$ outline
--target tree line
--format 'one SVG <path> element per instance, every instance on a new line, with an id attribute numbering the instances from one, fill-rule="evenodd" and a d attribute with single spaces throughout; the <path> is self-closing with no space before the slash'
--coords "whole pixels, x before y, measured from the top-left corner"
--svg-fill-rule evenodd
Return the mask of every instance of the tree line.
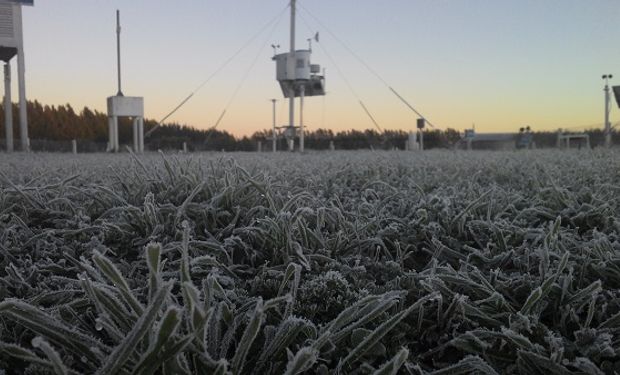
<path id="1" fill-rule="evenodd" d="M 34 149 L 40 144 L 45 144 L 53 151 L 75 139 L 80 144 L 91 144 L 90 151 L 103 151 L 108 140 L 108 122 L 106 114 L 86 107 L 77 112 L 70 104 L 55 106 L 43 105 L 36 100 L 28 102 L 29 135 Z M 146 149 L 157 150 L 181 149 L 185 142 L 191 151 L 255 151 L 261 142 L 263 150 L 271 150 L 271 130 L 258 131 L 251 135 L 238 138 L 226 131 L 214 129 L 200 129 L 176 123 L 170 123 L 157 128 L 146 141 Z M 336 149 L 350 150 L 357 149 L 404 149 L 408 138 L 408 130 L 385 130 L 381 132 L 374 130 L 351 130 L 335 132 L 327 129 L 318 129 L 305 132 L 305 145 L 307 149 L 328 150 L 332 142 Z M 452 129 L 441 130 L 427 129 L 424 136 L 425 148 L 453 148 L 463 136 L 459 131 Z M 533 132 L 533 138 L 537 147 L 556 147 L 557 133 L 551 131 Z M 119 140 L 121 144 L 132 145 L 132 120 L 122 117 L 119 121 Z M 596 146 L 602 144 L 604 139 L 602 130 L 589 130 L 591 145 Z M 13 106 L 14 137 L 19 139 L 19 120 L 17 104 Z M 4 108 L 0 105 L 0 136 L 4 147 L 5 128 L 4 119 Z M 145 133 L 155 127 L 157 122 L 151 119 L 144 119 Z M 286 150 L 286 139 L 280 138 L 277 145 L 279 150 Z M 614 132 L 614 143 L 620 143 L 619 134 Z"/>

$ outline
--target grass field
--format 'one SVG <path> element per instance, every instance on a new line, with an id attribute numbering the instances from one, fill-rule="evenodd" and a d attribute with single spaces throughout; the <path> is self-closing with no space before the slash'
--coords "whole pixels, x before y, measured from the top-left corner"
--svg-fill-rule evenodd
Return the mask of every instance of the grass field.
<path id="1" fill-rule="evenodd" d="M 620 152 L 548 151 L 523 152 L 346 152 L 298 154 L 86 155 L 32 154 L 0 155 L 0 367 L 11 373 L 190 374 L 332 374 L 609 374 L 620 373 Z"/>

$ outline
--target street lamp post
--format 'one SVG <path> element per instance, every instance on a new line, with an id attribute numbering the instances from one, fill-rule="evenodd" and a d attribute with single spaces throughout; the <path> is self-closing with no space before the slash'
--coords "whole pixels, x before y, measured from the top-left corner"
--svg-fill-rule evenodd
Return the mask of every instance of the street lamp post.
<path id="1" fill-rule="evenodd" d="M 611 145 L 611 134 L 610 111 L 610 100 L 609 79 L 613 78 L 613 74 L 607 74 L 602 76 L 602 79 L 605 80 L 605 85 L 604 89 L 605 95 L 605 125 L 604 123 L 605 129 L 605 147 L 610 149 Z"/>

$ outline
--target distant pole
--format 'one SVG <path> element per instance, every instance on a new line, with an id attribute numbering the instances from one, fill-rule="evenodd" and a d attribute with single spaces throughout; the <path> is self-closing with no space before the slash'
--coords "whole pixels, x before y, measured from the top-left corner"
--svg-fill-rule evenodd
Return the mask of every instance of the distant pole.
<path id="1" fill-rule="evenodd" d="M 5 95 L 4 100 L 5 122 L 6 146 L 7 152 L 14 152 L 13 125 L 12 107 L 11 90 L 11 73 L 10 64 L 6 63 L 4 66 L 4 75 Z"/>
<path id="2" fill-rule="evenodd" d="M 72 142 L 72 152 L 74 155 L 77 154 L 77 140 L 73 139 Z"/>
<path id="3" fill-rule="evenodd" d="M 117 30 L 116 28 L 117 34 L 117 62 L 118 84 L 118 89 L 117 96 L 123 96 L 122 90 L 121 87 L 121 45 L 120 36 L 121 32 L 120 17 L 120 12 L 117 8 L 116 14 L 117 20 Z"/>
<path id="4" fill-rule="evenodd" d="M 605 147 L 610 149 L 611 145 L 611 134 L 610 111 L 610 100 L 609 79 L 613 78 L 613 75 L 609 74 L 601 76 L 605 81 L 605 85 L 604 89 L 605 95 Z"/>
<path id="5" fill-rule="evenodd" d="M 271 99 L 272 103 L 272 150 L 274 153 L 277 152 L 277 143 L 276 124 L 276 104 L 277 100 L 275 99 Z"/>
<path id="6" fill-rule="evenodd" d="M 288 68 L 295 72 L 295 39 L 296 17 L 296 0 L 291 0 L 290 29 L 290 51 L 288 63 Z M 294 134 L 294 126 L 295 121 L 294 117 L 295 107 L 295 96 L 294 79 L 289 90 L 289 125 L 291 128 L 291 134 L 290 135 Z M 294 151 L 294 137 L 290 137 L 293 138 L 289 140 L 289 151 Z"/>

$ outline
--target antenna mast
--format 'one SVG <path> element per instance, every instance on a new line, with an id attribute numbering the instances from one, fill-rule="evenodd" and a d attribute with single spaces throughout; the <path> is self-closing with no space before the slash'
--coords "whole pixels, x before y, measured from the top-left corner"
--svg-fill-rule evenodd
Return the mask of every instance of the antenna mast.
<path id="1" fill-rule="evenodd" d="M 120 36 L 121 32 L 120 19 L 120 12 L 117 8 L 116 14 L 117 22 L 117 61 L 118 83 L 118 89 L 117 96 L 123 96 L 122 90 L 121 87 L 121 57 Z"/>

